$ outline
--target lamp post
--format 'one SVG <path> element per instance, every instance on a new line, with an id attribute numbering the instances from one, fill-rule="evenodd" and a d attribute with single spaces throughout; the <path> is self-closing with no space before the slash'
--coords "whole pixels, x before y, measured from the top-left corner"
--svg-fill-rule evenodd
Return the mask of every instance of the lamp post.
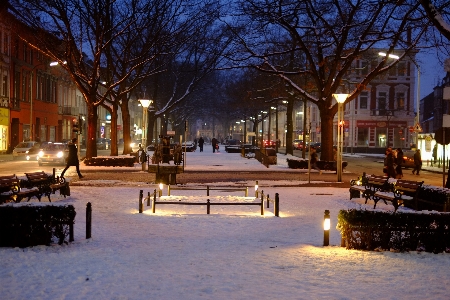
<path id="1" fill-rule="evenodd" d="M 342 150 L 343 128 L 344 122 L 343 109 L 342 105 L 345 101 L 348 98 L 349 94 L 333 94 L 333 95 L 338 103 L 338 132 L 337 136 L 338 140 L 337 155 L 337 180 L 338 182 L 342 182 Z"/>
<path id="2" fill-rule="evenodd" d="M 147 112 L 149 107 L 153 101 L 154 100 L 142 99 L 138 100 L 143 108 L 143 132 L 142 137 L 143 135 L 142 142 L 143 145 L 145 150 L 147 146 L 146 141 L 147 134 L 146 131 L 147 121 L 148 123 L 147 116 Z"/>

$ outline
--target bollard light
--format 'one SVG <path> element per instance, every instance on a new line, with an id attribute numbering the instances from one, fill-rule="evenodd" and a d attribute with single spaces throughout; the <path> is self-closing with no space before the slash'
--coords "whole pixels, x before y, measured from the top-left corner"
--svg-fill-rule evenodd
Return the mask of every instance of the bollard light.
<path id="1" fill-rule="evenodd" d="M 256 181 L 255 186 L 255 197 L 258 197 L 258 181 Z"/>
<path id="2" fill-rule="evenodd" d="M 162 195 L 163 185 L 163 183 L 159 183 L 159 197 L 163 196 Z"/>
<path id="3" fill-rule="evenodd" d="M 330 222 L 330 212 L 329 210 L 325 210 L 324 217 L 324 237 L 323 246 L 328 246 L 329 244 L 329 240 Z"/>

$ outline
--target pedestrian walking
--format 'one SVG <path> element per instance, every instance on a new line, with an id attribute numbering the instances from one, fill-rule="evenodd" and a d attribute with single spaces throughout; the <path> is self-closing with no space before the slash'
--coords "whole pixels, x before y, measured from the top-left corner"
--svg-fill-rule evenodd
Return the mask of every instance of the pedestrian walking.
<path id="1" fill-rule="evenodd" d="M 414 155 L 414 164 L 415 166 L 412 172 L 412 174 L 420 175 L 419 174 L 422 166 L 422 162 L 420 149 L 417 149 Z"/>
<path id="2" fill-rule="evenodd" d="M 198 141 L 198 145 L 199 145 L 200 152 L 204 152 L 203 151 L 204 140 L 203 137 L 200 137 Z"/>
<path id="3" fill-rule="evenodd" d="M 384 168 L 383 170 L 385 174 L 389 177 L 395 178 L 396 176 L 394 166 L 394 162 L 395 162 L 393 153 L 391 147 L 390 147 L 386 149 L 386 153 L 384 163 Z"/>
<path id="4" fill-rule="evenodd" d="M 69 144 L 68 145 L 69 152 L 65 169 L 61 172 L 61 177 L 64 177 L 65 171 L 71 166 L 75 166 L 76 168 L 77 173 L 80 179 L 84 177 L 80 172 L 79 167 L 79 163 L 77 145 L 77 138 L 73 138 Z"/>
<path id="5" fill-rule="evenodd" d="M 214 137 L 213 136 L 212 142 L 211 140 L 213 151 L 213 153 L 215 153 L 218 143 L 217 139 Z"/>
<path id="6" fill-rule="evenodd" d="M 397 179 L 401 179 L 403 176 L 402 167 L 404 159 L 404 155 L 402 149 L 400 148 L 397 149 L 396 163 L 396 167 L 395 172 L 396 170 L 396 177 Z"/>
<path id="7" fill-rule="evenodd" d="M 316 151 L 315 147 L 311 147 L 310 150 L 310 151 L 311 169 L 315 169 L 318 170 L 320 175 L 322 174 L 322 170 L 317 166 L 318 156 L 317 152 Z"/>

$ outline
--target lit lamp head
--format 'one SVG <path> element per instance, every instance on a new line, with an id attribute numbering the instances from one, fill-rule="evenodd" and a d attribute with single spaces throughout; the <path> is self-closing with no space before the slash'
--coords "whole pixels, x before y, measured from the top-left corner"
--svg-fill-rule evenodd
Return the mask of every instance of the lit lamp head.
<path id="1" fill-rule="evenodd" d="M 163 183 L 159 183 L 159 189 L 162 190 L 163 190 Z"/>
<path id="2" fill-rule="evenodd" d="M 333 96 L 339 104 L 340 104 L 344 103 L 347 98 L 348 98 L 349 94 L 333 94 Z"/>
<path id="3" fill-rule="evenodd" d="M 324 230 L 330 230 L 330 212 L 329 210 L 325 210 L 324 219 Z"/>
<path id="4" fill-rule="evenodd" d="M 255 191 L 259 190 L 258 189 L 258 181 L 256 181 L 255 187 Z"/>
<path id="5" fill-rule="evenodd" d="M 153 100 L 144 99 L 140 99 L 139 102 L 141 103 L 142 107 L 146 109 L 152 104 Z"/>
<path id="6" fill-rule="evenodd" d="M 324 235 L 323 246 L 329 246 L 329 242 L 330 224 L 330 212 L 329 210 L 325 210 L 324 217 Z"/>

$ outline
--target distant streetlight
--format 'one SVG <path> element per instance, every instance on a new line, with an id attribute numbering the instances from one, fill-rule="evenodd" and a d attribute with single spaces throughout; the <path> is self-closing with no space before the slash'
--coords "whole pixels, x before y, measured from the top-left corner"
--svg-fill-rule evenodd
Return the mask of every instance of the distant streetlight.
<path id="1" fill-rule="evenodd" d="M 142 107 L 143 107 L 143 132 L 142 137 L 143 135 L 142 142 L 144 148 L 145 150 L 147 146 L 146 141 L 146 126 L 148 121 L 147 118 L 147 112 L 149 107 L 153 102 L 153 100 L 144 99 L 140 99 L 139 102 L 140 102 Z"/>
<path id="2" fill-rule="evenodd" d="M 337 159 L 337 181 L 342 183 L 342 145 L 344 121 L 343 110 L 342 104 L 345 102 L 349 95 L 350 94 L 333 94 L 333 95 L 338 103 L 338 133 L 337 138 L 338 136 Z"/>

